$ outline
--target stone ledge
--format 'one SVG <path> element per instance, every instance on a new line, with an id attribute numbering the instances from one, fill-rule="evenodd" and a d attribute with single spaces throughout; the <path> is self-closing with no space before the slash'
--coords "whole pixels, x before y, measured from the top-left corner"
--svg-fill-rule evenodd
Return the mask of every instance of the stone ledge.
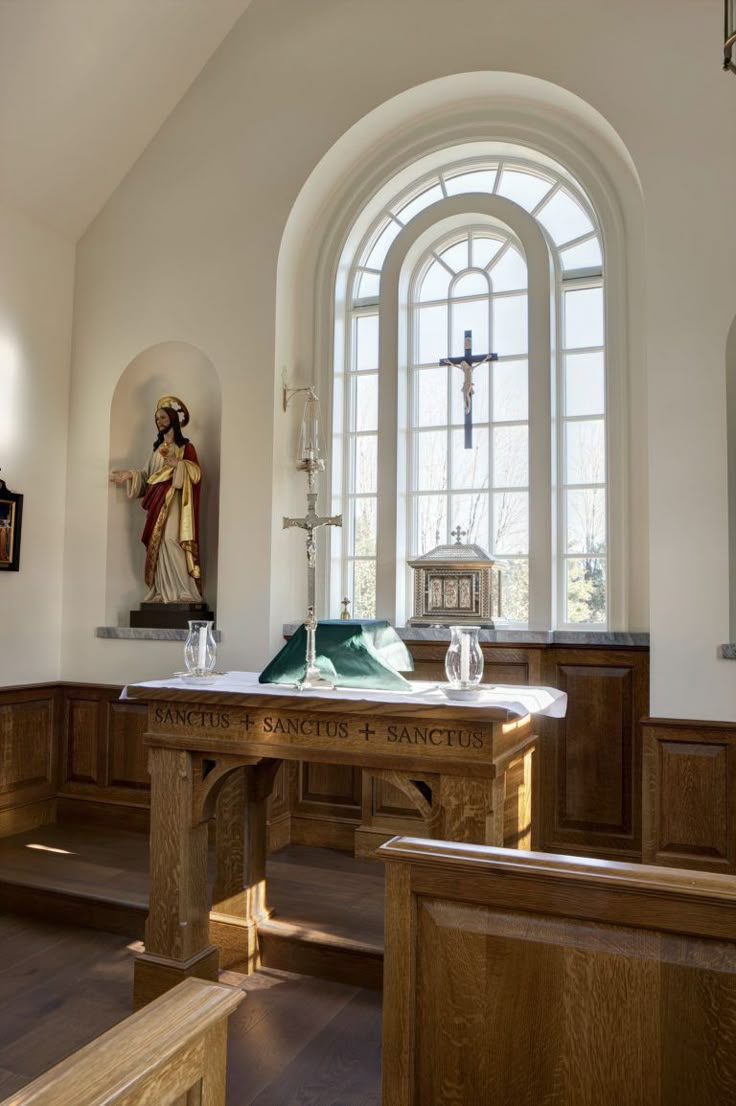
<path id="1" fill-rule="evenodd" d="M 570 631 L 550 631 L 490 629 L 482 629 L 479 633 L 479 642 L 513 645 L 547 645 L 570 646 L 582 645 L 597 646 L 648 647 L 650 643 L 650 636 L 648 632 Z M 445 626 L 409 626 L 396 628 L 397 635 L 404 640 L 449 642 L 451 637 L 449 628 Z M 300 624 L 284 624 L 282 630 L 284 637 L 290 637 L 298 629 Z M 734 656 L 736 660 L 736 645 L 733 645 Z"/>
<path id="2" fill-rule="evenodd" d="M 95 628 L 95 636 L 104 639 L 153 641 L 168 641 L 185 642 L 188 636 L 188 630 L 184 629 L 154 628 L 139 628 L 102 626 Z M 213 629 L 213 635 L 216 642 L 220 642 L 222 638 L 222 631 Z"/>

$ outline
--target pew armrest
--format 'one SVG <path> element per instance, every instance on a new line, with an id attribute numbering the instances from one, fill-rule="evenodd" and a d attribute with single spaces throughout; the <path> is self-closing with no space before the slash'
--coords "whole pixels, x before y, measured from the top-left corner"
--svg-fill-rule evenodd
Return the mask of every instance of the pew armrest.
<path id="1" fill-rule="evenodd" d="M 112 1106 L 117 1103 L 165 1106 L 193 1101 L 219 1103 L 218 1094 L 206 1094 L 208 1086 L 222 1086 L 224 1103 L 224 1071 L 227 1019 L 246 995 L 236 988 L 189 978 L 61 1062 L 4 1101 L 0 1106 Z"/>

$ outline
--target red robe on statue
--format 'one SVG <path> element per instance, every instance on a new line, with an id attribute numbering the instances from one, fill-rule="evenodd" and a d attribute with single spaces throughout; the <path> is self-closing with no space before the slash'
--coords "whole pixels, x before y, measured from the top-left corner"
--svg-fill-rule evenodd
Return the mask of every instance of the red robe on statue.
<path id="1" fill-rule="evenodd" d="M 163 593 L 165 589 L 155 587 L 163 541 L 178 543 L 186 557 L 186 572 L 196 585 L 196 592 L 201 595 L 201 573 L 199 555 L 199 506 L 201 473 L 195 448 L 190 442 L 183 447 L 164 447 L 152 456 L 141 505 L 148 515 L 141 538 L 147 549 L 145 577 L 147 586 Z M 180 495 L 176 536 L 166 532 L 167 520 L 174 509 L 176 495 Z M 180 488 L 174 488 L 174 479 L 179 461 L 185 462 Z M 180 600 L 185 601 L 193 596 L 181 595 Z M 169 456 L 175 450 L 175 456 Z"/>

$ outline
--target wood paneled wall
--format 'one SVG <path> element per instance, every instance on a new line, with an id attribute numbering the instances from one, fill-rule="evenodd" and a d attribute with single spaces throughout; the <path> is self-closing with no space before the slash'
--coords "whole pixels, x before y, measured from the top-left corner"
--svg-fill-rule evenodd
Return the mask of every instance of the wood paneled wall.
<path id="1" fill-rule="evenodd" d="M 628 649 L 484 645 L 486 683 L 548 684 L 568 692 L 568 714 L 565 720 L 540 720 L 540 849 L 638 860 L 641 854 L 641 718 L 648 714 L 648 650 Z M 9 768 L 3 786 L 12 792 L 11 807 L 28 806 L 27 817 L 42 815 L 32 804 L 42 799 L 44 817 L 53 818 L 55 800 L 60 820 L 117 822 L 121 826 L 143 829 L 148 825 L 149 785 L 143 736 L 147 717 L 145 705 L 119 701 L 120 687 L 68 683 L 42 688 L 0 690 L 6 759 Z M 269 807 L 271 848 L 293 843 L 337 847 L 370 856 L 381 841 L 397 833 L 420 834 L 422 823 L 410 800 L 390 783 L 346 766 L 306 763 L 282 768 Z M 443 643 L 409 642 L 415 661 L 415 678 L 443 680 L 446 647 Z M 20 815 L 3 827 L 4 792 L 0 789 L 0 832 L 21 832 Z"/>
<path id="2" fill-rule="evenodd" d="M 31 687 L 7 688 L 0 691 L 0 837 L 20 833 L 55 819 L 59 775 L 58 740 L 61 697 L 57 684 Z"/>
<path id="3" fill-rule="evenodd" d="M 540 684 L 564 690 L 568 695 L 568 711 L 565 720 L 539 719 L 540 743 L 540 850 L 589 855 L 606 858 L 639 860 L 641 856 L 641 720 L 648 713 L 649 653 L 647 648 L 531 646 L 515 647 L 484 644 L 484 682 L 496 684 Z M 369 828 L 384 827 L 387 833 L 418 834 L 420 822 L 403 795 L 379 781 L 365 781 L 363 791 L 362 822 L 358 837 Z M 409 642 L 415 662 L 414 678 L 444 680 L 444 643 Z"/>
<path id="4" fill-rule="evenodd" d="M 643 856 L 646 863 L 732 873 L 736 873 L 736 725 L 653 719 L 644 722 L 643 811 Z"/>
<path id="5" fill-rule="evenodd" d="M 147 707 L 119 701 L 121 687 L 86 685 L 62 685 L 64 707 L 61 738 L 61 774 L 59 790 L 59 815 L 61 819 L 94 820 L 104 813 L 107 820 L 138 829 L 147 826 L 150 788 L 143 737 L 147 720 Z"/>
<path id="6" fill-rule="evenodd" d="M 736 893 L 732 878 L 706 873 L 675 872 L 625 863 L 592 863 L 586 858 L 557 857 L 454 843 L 396 839 L 380 851 L 386 863 L 386 917 L 383 1022 L 383 1106 L 446 1103 L 461 1106 L 503 1102 L 520 1106 L 730 1106 L 736 1099 Z"/>
<path id="7" fill-rule="evenodd" d="M 645 861 L 649 863 L 736 873 L 736 724 L 647 719 L 648 652 L 641 649 L 486 648 L 488 681 L 524 682 L 529 679 L 564 689 L 569 695 L 568 714 L 564 720 L 540 720 L 540 848 L 546 851 Z M 120 688 L 77 684 L 0 688 L 0 837 L 18 833 L 55 819 L 114 823 L 143 830 L 148 824 L 149 786 L 143 737 L 146 723 L 145 706 L 119 701 Z M 270 846 L 275 849 L 292 842 L 371 852 L 382 834 L 420 834 L 421 821 L 404 795 L 389 784 L 342 765 L 294 764 L 281 768 L 270 804 Z M 431 643 L 416 643 L 417 676 L 441 679 L 445 650 Z"/>
<path id="8" fill-rule="evenodd" d="M 648 651 L 556 648 L 544 652 L 541 682 L 567 692 L 568 710 L 564 720 L 541 720 L 543 738 L 540 749 L 541 805 L 540 841 L 545 851 L 637 860 L 641 858 L 641 766 L 642 748 L 641 721 L 648 711 L 649 661 Z"/>

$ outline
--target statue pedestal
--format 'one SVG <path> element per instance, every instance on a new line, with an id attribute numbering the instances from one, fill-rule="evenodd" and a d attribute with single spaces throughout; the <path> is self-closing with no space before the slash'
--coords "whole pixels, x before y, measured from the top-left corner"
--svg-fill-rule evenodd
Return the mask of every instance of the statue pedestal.
<path id="1" fill-rule="evenodd" d="M 214 612 L 208 609 L 207 605 L 204 601 L 200 603 L 141 603 L 139 609 L 130 611 L 130 628 L 181 629 L 187 629 L 189 620 L 196 619 L 214 621 L 215 617 Z"/>

